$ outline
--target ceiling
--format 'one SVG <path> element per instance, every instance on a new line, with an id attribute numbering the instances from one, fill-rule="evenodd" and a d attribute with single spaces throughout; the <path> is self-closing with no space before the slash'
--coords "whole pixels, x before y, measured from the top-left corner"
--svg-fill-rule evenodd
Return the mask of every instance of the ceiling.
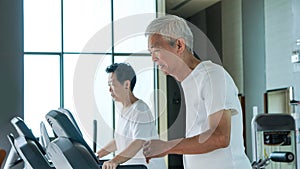
<path id="1" fill-rule="evenodd" d="M 169 14 L 173 14 L 186 18 L 190 17 L 200 11 L 220 1 L 221 0 L 166 0 L 166 12 Z"/>

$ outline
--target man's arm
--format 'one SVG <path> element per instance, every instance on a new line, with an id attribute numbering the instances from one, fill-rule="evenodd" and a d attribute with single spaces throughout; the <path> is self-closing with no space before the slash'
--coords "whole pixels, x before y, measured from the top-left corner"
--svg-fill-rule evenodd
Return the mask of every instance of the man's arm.
<path id="1" fill-rule="evenodd" d="M 209 123 L 210 129 L 203 133 L 195 136 L 194 137 L 178 139 L 166 142 L 161 140 L 152 140 L 145 143 L 144 148 L 144 154 L 148 160 L 152 158 L 164 156 L 168 154 L 202 154 L 207 153 L 220 148 L 224 148 L 228 146 L 230 142 L 231 124 L 231 110 L 221 110 L 209 116 Z"/>
<path id="2" fill-rule="evenodd" d="M 136 155 L 136 154 L 142 147 L 145 142 L 144 140 L 137 139 L 132 142 L 131 142 L 129 146 L 120 153 L 118 154 L 112 159 L 103 163 L 102 169 L 111 169 L 111 168 L 115 169 L 118 165 L 123 163 L 127 161 Z"/>
<path id="3" fill-rule="evenodd" d="M 110 141 L 105 147 L 104 147 L 97 152 L 98 156 L 98 158 L 101 158 L 111 153 L 112 152 L 116 151 L 117 147 L 116 149 L 116 145 L 115 140 Z"/>

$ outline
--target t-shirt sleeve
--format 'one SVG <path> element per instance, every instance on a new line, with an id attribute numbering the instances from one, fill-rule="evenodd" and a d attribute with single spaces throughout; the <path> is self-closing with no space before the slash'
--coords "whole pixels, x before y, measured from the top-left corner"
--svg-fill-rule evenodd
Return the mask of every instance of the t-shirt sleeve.
<path id="1" fill-rule="evenodd" d="M 135 139 L 140 139 L 145 140 L 154 139 L 157 134 L 153 117 L 152 116 L 150 109 L 146 106 L 144 105 L 145 106 L 136 108 L 135 113 L 134 119 L 131 124 L 132 134 L 133 134 L 132 138 Z"/>
<path id="2" fill-rule="evenodd" d="M 150 119 L 144 116 L 147 116 L 146 113 L 139 113 L 139 120 L 132 122 L 133 136 L 132 138 L 134 139 L 138 139 L 147 140 L 153 139 L 153 134 L 154 136 L 153 130 L 155 129 L 154 122 Z"/>
<path id="3" fill-rule="evenodd" d="M 229 75 L 223 68 L 219 67 L 217 68 L 212 70 L 208 70 L 206 78 L 205 82 L 206 81 L 207 82 L 203 87 L 202 93 L 204 98 L 206 111 L 208 116 L 219 111 L 224 109 L 229 110 L 231 110 L 232 114 L 233 115 L 237 114 L 240 110 L 238 98 L 238 92 L 236 87 L 232 79 Z"/>

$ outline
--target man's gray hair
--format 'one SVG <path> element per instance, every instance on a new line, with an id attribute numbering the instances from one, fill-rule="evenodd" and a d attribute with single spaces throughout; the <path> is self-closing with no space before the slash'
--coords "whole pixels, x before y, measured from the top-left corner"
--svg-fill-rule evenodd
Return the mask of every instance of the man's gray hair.
<path id="1" fill-rule="evenodd" d="M 189 27 L 184 19 L 174 15 L 167 15 L 155 19 L 150 23 L 146 29 L 145 34 L 146 36 L 150 36 L 154 34 L 160 34 L 170 42 L 170 44 L 174 43 L 175 42 L 171 42 L 170 38 L 176 39 L 180 38 L 184 38 L 187 47 L 193 54 L 193 35 L 190 28 Z"/>

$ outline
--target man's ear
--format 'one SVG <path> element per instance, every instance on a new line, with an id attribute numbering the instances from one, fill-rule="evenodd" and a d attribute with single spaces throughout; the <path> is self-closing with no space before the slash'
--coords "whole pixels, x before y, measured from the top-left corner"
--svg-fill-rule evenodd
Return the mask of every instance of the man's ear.
<path id="1" fill-rule="evenodd" d="M 130 81 L 128 80 L 127 79 L 124 83 L 125 88 L 128 89 L 130 88 Z"/>
<path id="2" fill-rule="evenodd" d="M 184 51 L 186 47 L 186 44 L 184 39 L 182 38 L 178 38 L 176 41 L 176 46 L 178 54 L 182 54 Z"/>

